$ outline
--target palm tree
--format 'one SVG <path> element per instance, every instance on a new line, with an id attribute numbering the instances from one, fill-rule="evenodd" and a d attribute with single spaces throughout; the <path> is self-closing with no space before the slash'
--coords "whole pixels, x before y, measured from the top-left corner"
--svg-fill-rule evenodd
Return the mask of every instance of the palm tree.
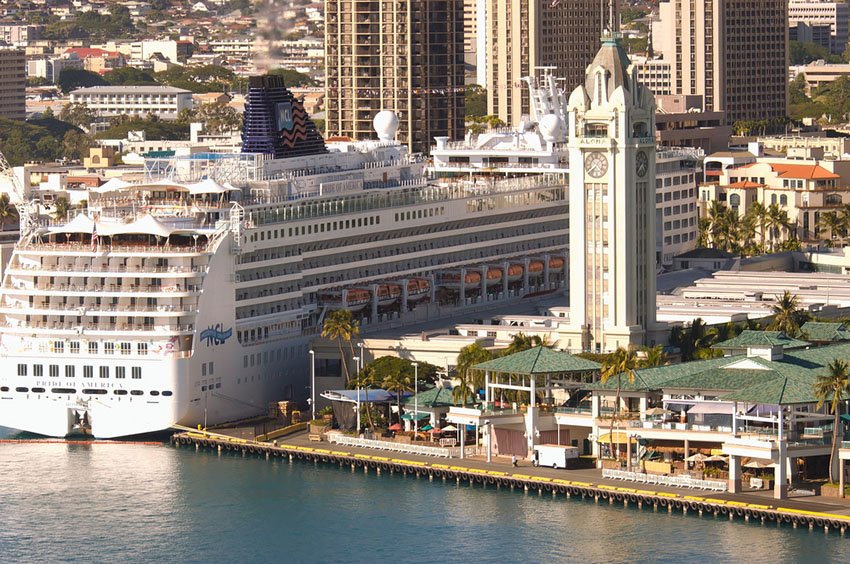
<path id="1" fill-rule="evenodd" d="M 457 376 L 460 381 L 459 385 L 453 388 L 453 399 L 460 402 L 465 408 L 467 397 L 474 395 L 469 388 L 477 389 L 478 380 L 472 367 L 477 364 L 489 360 L 493 359 L 493 354 L 479 343 L 475 342 L 462 348 L 459 352 L 456 362 L 456 370 Z"/>
<path id="2" fill-rule="evenodd" d="M 771 235 L 771 251 L 775 250 L 777 237 L 782 239 L 783 231 L 791 232 L 791 224 L 786 210 L 782 209 L 778 204 L 771 204 L 767 210 L 766 223 Z"/>
<path id="3" fill-rule="evenodd" d="M 804 319 L 806 314 L 800 309 L 798 296 L 791 294 L 789 290 L 785 290 L 782 296 L 776 296 L 776 302 L 771 308 L 774 315 L 773 319 L 766 329 L 776 331 L 781 331 L 790 337 L 796 336 L 799 332 L 801 323 Z"/>
<path id="4" fill-rule="evenodd" d="M 69 200 L 63 197 L 58 197 L 54 202 L 54 218 L 58 220 L 62 220 L 66 219 L 70 206 Z"/>
<path id="5" fill-rule="evenodd" d="M 755 201 L 750 207 L 747 213 L 753 217 L 759 229 L 759 240 L 760 244 L 763 249 L 766 247 L 765 234 L 766 225 L 767 209 L 760 201 Z"/>
<path id="6" fill-rule="evenodd" d="M 706 248 L 710 246 L 710 230 L 711 222 L 708 218 L 702 217 L 698 221 L 698 236 L 697 247 L 702 248 Z"/>
<path id="7" fill-rule="evenodd" d="M 639 363 L 641 367 L 656 367 L 666 365 L 668 362 L 668 357 L 663 346 L 659 344 L 652 347 L 643 347 L 644 358 Z"/>
<path id="8" fill-rule="evenodd" d="M 387 373 L 380 382 L 375 382 L 383 388 L 396 392 L 399 418 L 401 415 L 401 399 L 404 392 L 414 392 L 414 370 L 411 364 L 408 362 L 406 367 Z"/>
<path id="9" fill-rule="evenodd" d="M 519 332 L 513 336 L 512 341 L 507 348 L 502 351 L 502 355 L 505 356 L 513 354 L 541 346 L 547 347 L 551 345 L 546 337 L 542 338 L 536 335 L 527 335 L 521 332 Z"/>
<path id="10" fill-rule="evenodd" d="M 830 236 L 828 244 L 829 247 L 834 247 L 837 238 L 843 237 L 846 231 L 846 218 L 842 215 L 835 211 L 830 211 L 822 214 L 820 216 L 818 224 L 818 228 L 824 231 L 828 231 Z"/>
<path id="11" fill-rule="evenodd" d="M 4 229 L 6 222 L 18 218 L 18 214 L 15 206 L 11 204 L 9 195 L 3 192 L 0 196 L 0 230 Z"/>
<path id="12" fill-rule="evenodd" d="M 351 382 L 347 361 L 342 344 L 344 340 L 350 344 L 359 334 L 359 326 L 351 311 L 346 309 L 341 309 L 332 311 L 326 315 L 322 329 L 321 336 L 325 338 L 337 341 L 346 384 L 347 388 Z"/>
<path id="13" fill-rule="evenodd" d="M 830 481 L 834 483 L 835 479 L 833 466 L 834 458 L 837 448 L 837 439 L 840 425 L 839 410 L 840 403 L 846 398 L 850 387 L 850 368 L 845 360 L 835 359 L 827 365 L 828 373 L 818 377 L 814 385 L 815 396 L 818 400 L 817 408 L 819 408 L 829 401 L 830 412 L 833 416 L 833 435 L 829 466 L 830 476 Z M 845 492 L 841 492 L 842 497 Z"/>
<path id="14" fill-rule="evenodd" d="M 622 377 L 625 373 L 629 384 L 634 384 L 635 376 L 634 370 L 637 365 L 636 352 L 632 349 L 627 349 L 619 347 L 606 358 L 602 365 L 600 376 L 600 380 L 602 384 L 606 384 L 611 377 L 617 377 L 617 382 L 615 404 L 612 416 L 612 423 L 609 434 L 610 446 L 610 453 L 614 453 L 614 436 L 615 429 L 618 429 L 619 413 L 621 394 Z"/>

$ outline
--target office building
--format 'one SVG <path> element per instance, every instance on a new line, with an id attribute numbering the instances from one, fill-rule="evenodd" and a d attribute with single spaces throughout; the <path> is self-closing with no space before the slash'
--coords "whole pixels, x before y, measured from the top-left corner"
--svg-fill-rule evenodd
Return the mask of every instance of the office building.
<path id="1" fill-rule="evenodd" d="M 522 115 L 530 114 L 528 91 L 522 83 L 524 78 L 537 76 L 539 67 L 552 67 L 554 76 L 563 77 L 567 86 L 584 82 L 585 71 L 599 48 L 602 23 L 610 17 L 607 5 L 601 5 L 598 0 L 558 0 L 539 2 L 524 0 L 489 0 L 487 6 L 486 27 L 488 114 L 495 115 L 504 122 L 511 124 L 519 123 Z"/>
<path id="2" fill-rule="evenodd" d="M 162 119 L 175 119 L 182 109 L 192 109 L 192 91 L 166 86 L 99 86 L 78 89 L 71 92 L 70 102 L 85 104 L 100 117 L 111 117 L 121 115 L 133 115 L 142 116 L 155 115 Z"/>
<path id="3" fill-rule="evenodd" d="M 712 0 L 704 2 L 693 2 L 682 0 L 667 0 L 659 4 L 660 20 L 653 23 L 654 46 L 671 65 L 672 93 L 703 95 L 705 111 L 725 111 L 728 124 L 741 120 L 762 120 L 785 117 L 787 112 L 788 40 L 788 2 L 783 0 Z"/>
<path id="4" fill-rule="evenodd" d="M 829 26 L 829 38 L 827 46 L 833 54 L 842 54 L 848 44 L 848 22 L 850 18 L 850 7 L 845 1 L 791 0 L 788 3 L 788 22 L 791 27 L 796 27 L 796 23 L 804 23 L 811 29 L 825 26 Z"/>
<path id="5" fill-rule="evenodd" d="M 394 111 L 399 120 L 398 139 L 413 151 L 427 153 L 436 136 L 462 138 L 464 130 L 464 0 L 427 0 L 420 2 L 373 2 L 361 0 L 329 0 L 325 3 L 326 19 L 326 128 L 329 136 L 346 136 L 356 139 L 374 138 L 373 118 L 382 110 Z"/>

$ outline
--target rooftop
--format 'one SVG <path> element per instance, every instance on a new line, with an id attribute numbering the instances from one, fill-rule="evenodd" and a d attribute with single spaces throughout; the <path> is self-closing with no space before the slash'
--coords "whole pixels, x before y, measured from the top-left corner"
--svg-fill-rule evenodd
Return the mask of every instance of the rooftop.
<path id="1" fill-rule="evenodd" d="M 182 93 L 191 94 L 191 91 L 170 86 L 146 85 L 137 85 L 133 86 L 96 86 L 76 89 L 70 93 L 75 94 L 172 94 L 180 94 Z"/>
<path id="2" fill-rule="evenodd" d="M 601 364 L 564 352 L 558 352 L 543 346 L 540 346 L 510 355 L 498 358 L 475 365 L 474 369 L 503 373 L 530 375 L 543 374 L 551 374 L 595 371 L 601 368 Z"/>
<path id="3" fill-rule="evenodd" d="M 742 348 L 756 346 L 781 346 L 785 349 L 794 348 L 801 348 L 811 345 L 808 342 L 792 338 L 779 331 L 765 331 L 745 330 L 734 338 L 713 345 L 712 348 L 719 349 Z"/>

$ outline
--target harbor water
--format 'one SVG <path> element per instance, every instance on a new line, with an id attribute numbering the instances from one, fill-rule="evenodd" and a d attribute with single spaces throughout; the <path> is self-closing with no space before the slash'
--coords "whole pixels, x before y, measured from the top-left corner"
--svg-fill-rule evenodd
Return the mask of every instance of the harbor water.
<path id="1" fill-rule="evenodd" d="M 30 561 L 223 562 L 405 561 L 410 562 L 598 562 L 689 561 L 812 562 L 847 561 L 848 541 L 836 534 L 706 517 L 674 515 L 520 492 L 421 479 L 411 476 L 366 474 L 332 466 L 218 454 L 165 445 L 101 443 L 89 444 L 39 443 L 0 443 L 0 562 Z"/>

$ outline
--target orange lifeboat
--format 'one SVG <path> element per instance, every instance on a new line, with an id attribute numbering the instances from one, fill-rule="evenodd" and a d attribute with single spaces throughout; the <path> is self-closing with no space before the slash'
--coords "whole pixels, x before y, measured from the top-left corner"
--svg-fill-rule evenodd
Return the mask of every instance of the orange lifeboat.
<path id="1" fill-rule="evenodd" d="M 522 276 L 524 268 L 524 266 L 520 264 L 511 264 L 508 268 L 508 281 L 515 281 L 519 280 Z"/>
<path id="2" fill-rule="evenodd" d="M 407 285 L 408 301 L 417 301 L 429 296 L 431 287 L 430 281 L 425 278 L 415 278 L 408 280 Z"/>
<path id="3" fill-rule="evenodd" d="M 543 274 L 544 268 L 544 263 L 539 260 L 534 260 L 529 262 L 528 270 L 530 276 L 538 276 Z"/>
<path id="4" fill-rule="evenodd" d="M 389 283 L 391 284 L 382 284 L 377 287 L 377 293 L 378 305 L 383 306 L 389 305 L 398 300 L 401 295 L 401 285 Z"/>
<path id="5" fill-rule="evenodd" d="M 563 267 L 565 263 L 564 259 L 560 257 L 550 257 L 549 262 L 549 269 L 559 269 Z"/>
<path id="6" fill-rule="evenodd" d="M 358 311 L 366 306 L 371 301 L 371 294 L 368 290 L 358 289 L 347 290 L 347 295 L 343 296 L 343 290 L 331 290 L 323 292 L 319 295 L 322 305 L 331 309 L 348 309 L 352 311 Z"/>
<path id="7" fill-rule="evenodd" d="M 490 285 L 498 283 L 502 280 L 502 275 L 503 269 L 499 267 L 489 267 L 486 274 L 487 284 Z"/>
<path id="8" fill-rule="evenodd" d="M 448 271 L 441 274 L 441 285 L 450 289 L 460 289 L 460 271 Z M 467 289 L 469 289 L 480 284 L 481 278 L 480 272 L 476 271 L 467 271 L 464 279 L 464 283 Z"/>

